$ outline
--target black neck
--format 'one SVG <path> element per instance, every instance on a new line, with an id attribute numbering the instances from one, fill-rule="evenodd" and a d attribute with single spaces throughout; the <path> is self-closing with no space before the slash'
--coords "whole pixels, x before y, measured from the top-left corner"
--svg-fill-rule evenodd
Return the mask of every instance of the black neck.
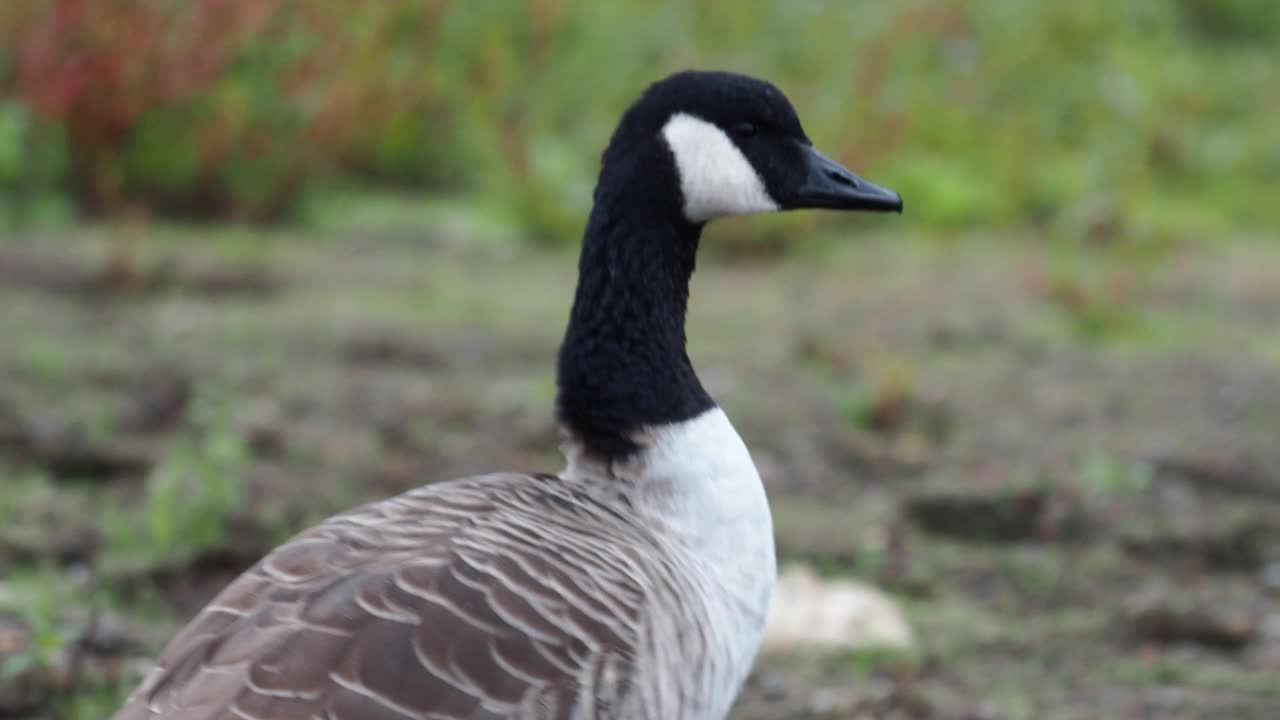
<path id="1" fill-rule="evenodd" d="M 700 383 L 686 353 L 685 323 L 689 281 L 694 270 L 701 227 L 687 221 L 680 210 L 682 203 L 671 163 L 662 150 L 638 154 L 623 167 L 610 167 L 607 157 L 585 233 L 579 267 L 579 281 L 564 341 L 559 354 L 557 407 L 560 420 L 591 454 L 610 459 L 623 457 L 637 449 L 632 437 L 640 428 L 691 419 L 714 405 Z"/>

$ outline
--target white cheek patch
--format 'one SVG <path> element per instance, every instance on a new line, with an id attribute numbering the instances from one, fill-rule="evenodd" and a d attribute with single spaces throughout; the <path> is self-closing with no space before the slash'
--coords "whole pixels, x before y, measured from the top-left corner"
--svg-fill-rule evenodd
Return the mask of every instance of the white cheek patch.
<path id="1" fill-rule="evenodd" d="M 720 128 L 713 124 L 685 113 L 676 113 L 663 127 L 662 133 L 674 156 L 685 204 L 684 211 L 686 218 L 693 222 L 705 222 L 717 217 L 777 211 L 780 207 L 769 195 L 756 171 L 738 148 Z"/>

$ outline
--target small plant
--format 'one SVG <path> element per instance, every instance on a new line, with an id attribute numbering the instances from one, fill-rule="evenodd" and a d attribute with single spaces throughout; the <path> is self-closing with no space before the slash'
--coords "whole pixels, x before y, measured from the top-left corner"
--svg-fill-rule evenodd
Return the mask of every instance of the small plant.
<path id="1" fill-rule="evenodd" d="M 249 456 L 247 445 L 230 427 L 225 397 L 206 390 L 197 393 L 190 410 L 190 426 L 148 478 L 138 518 L 137 513 L 119 509 L 107 511 L 102 520 L 102 530 L 107 540 L 108 554 L 135 562 L 189 556 L 224 542 L 228 521 L 240 510 L 244 492 L 244 477 Z"/>
<path id="2" fill-rule="evenodd" d="M 1136 495 L 1144 491 L 1151 485 L 1155 473 L 1149 463 L 1126 460 L 1095 449 L 1082 460 L 1078 473 L 1078 477 L 1086 489 L 1094 495 L 1105 497 Z"/>
<path id="3" fill-rule="evenodd" d="M 59 383 L 68 379 L 72 369 L 72 356 L 68 346 L 48 337 L 30 336 L 20 340 L 17 349 L 23 368 L 26 372 L 44 382 Z"/>
<path id="4" fill-rule="evenodd" d="M 1139 317 L 1134 306 L 1132 278 L 1124 274 L 1111 273 L 1100 277 L 1085 278 L 1077 275 L 1061 274 L 1051 278 L 1045 292 L 1048 299 L 1063 312 L 1075 335 L 1085 340 L 1099 341 L 1132 335 L 1140 329 Z"/>
<path id="5" fill-rule="evenodd" d="M 0 684 L 10 683 L 20 675 L 49 668 L 54 665 L 58 654 L 75 638 L 75 630 L 62 621 L 64 609 L 70 603 L 72 593 L 60 580 L 60 574 L 54 569 L 42 568 L 34 572 L 16 573 L 8 577 L 0 588 L 0 607 L 12 610 L 25 626 L 25 639 L 19 647 L 11 649 L 0 666 Z"/>
<path id="6" fill-rule="evenodd" d="M 848 670 L 853 676 L 864 677 L 882 675 L 913 675 L 919 672 L 926 659 L 919 651 L 882 647 L 869 647 L 848 653 L 845 659 Z"/>
<path id="7" fill-rule="evenodd" d="M 96 587 L 86 588 L 83 582 L 57 568 L 44 566 L 8 575 L 0 584 L 0 688 L 25 687 L 37 702 L 56 712 L 53 716 L 69 720 L 90 720 L 109 716 L 122 700 L 135 680 L 130 673 L 119 673 L 118 668 L 85 661 L 82 643 L 97 621 L 100 598 Z"/>
<path id="8" fill-rule="evenodd" d="M 1062 582 L 1063 571 L 1060 556 L 1039 547 L 1023 547 L 1013 546 L 1004 551 L 999 558 L 1001 573 L 1011 581 L 1022 594 L 1037 596 L 1051 596 Z"/>
<path id="9" fill-rule="evenodd" d="M 894 432 L 902 428 L 907 422 L 915 396 L 915 378 L 911 368 L 904 363 L 898 362 L 891 365 L 875 379 L 868 383 L 857 383 L 847 386 L 842 398 L 841 408 L 847 421 L 854 427 L 880 432 Z"/>

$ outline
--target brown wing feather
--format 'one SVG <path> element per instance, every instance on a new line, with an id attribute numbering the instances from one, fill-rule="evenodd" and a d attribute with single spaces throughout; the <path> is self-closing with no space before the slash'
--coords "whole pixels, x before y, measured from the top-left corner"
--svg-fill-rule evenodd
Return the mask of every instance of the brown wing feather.
<path id="1" fill-rule="evenodd" d="M 639 561 L 647 536 L 592 498 L 536 476 L 499 475 L 427 487 L 332 518 L 277 549 L 234 582 L 176 636 L 115 720 L 257 718 L 276 720 L 353 720 L 567 718 L 576 712 L 607 717 L 630 693 L 644 592 Z"/>

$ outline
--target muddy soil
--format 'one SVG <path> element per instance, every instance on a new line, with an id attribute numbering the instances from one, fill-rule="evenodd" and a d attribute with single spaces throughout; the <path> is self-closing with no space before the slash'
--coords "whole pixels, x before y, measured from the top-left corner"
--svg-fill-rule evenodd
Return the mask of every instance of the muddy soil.
<path id="1" fill-rule="evenodd" d="M 689 353 L 752 449 L 774 505 L 780 558 L 876 583 L 902 604 L 919 643 L 910 651 L 801 652 L 762 656 L 733 718 L 1280 718 L 1280 246 L 1244 242 L 1172 247 L 1155 254 L 1005 241 L 938 242 L 874 236 L 769 261 L 713 258 L 701 264 L 693 289 Z M 503 469 L 556 470 L 560 463 L 551 415 L 553 358 L 574 278 L 572 256 L 380 238 L 274 238 L 258 256 L 208 230 L 139 243 L 147 271 L 118 288 L 102 275 L 102 233 L 0 242 L 0 699 L 0 718 L 86 718 L 107 716 L 172 630 L 260 554 L 309 523 L 353 504 L 458 475 Z"/>

